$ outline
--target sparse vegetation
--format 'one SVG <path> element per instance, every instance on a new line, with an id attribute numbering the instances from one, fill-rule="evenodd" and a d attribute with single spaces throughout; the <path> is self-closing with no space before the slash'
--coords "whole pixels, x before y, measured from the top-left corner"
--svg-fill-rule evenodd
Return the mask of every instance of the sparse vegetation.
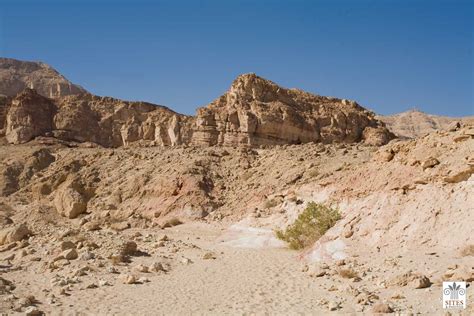
<path id="1" fill-rule="evenodd" d="M 306 208 L 298 217 L 295 222 L 284 230 L 277 230 L 276 233 L 277 238 L 287 242 L 292 249 L 301 249 L 311 245 L 315 242 L 341 218 L 339 211 L 321 204 L 310 202 Z"/>
<path id="2" fill-rule="evenodd" d="M 352 269 L 350 268 L 344 268 L 346 269 L 342 269 L 338 270 L 338 274 L 342 277 L 344 278 L 351 279 L 358 277 L 358 273 Z"/>

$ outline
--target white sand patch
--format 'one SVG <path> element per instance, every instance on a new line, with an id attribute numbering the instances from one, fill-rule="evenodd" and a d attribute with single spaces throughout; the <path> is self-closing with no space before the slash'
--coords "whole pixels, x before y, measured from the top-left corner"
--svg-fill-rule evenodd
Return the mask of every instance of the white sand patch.
<path id="1" fill-rule="evenodd" d="M 265 228 L 257 228 L 243 225 L 239 224 L 236 224 L 229 227 L 228 231 L 220 238 L 223 244 L 231 247 L 259 249 L 260 248 L 282 248 L 286 247 L 286 243 L 276 238 L 273 230 Z"/>

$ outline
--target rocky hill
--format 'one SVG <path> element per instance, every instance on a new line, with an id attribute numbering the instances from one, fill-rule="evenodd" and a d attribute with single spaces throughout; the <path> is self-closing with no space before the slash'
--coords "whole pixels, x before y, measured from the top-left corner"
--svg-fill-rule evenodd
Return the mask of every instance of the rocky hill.
<path id="1" fill-rule="evenodd" d="M 446 130 L 452 127 L 458 123 L 474 122 L 474 116 L 460 118 L 432 115 L 416 110 L 408 111 L 388 116 L 377 116 L 377 118 L 384 122 L 389 129 L 392 132 L 399 137 L 412 138 L 419 137 L 438 130 Z"/>
<path id="2" fill-rule="evenodd" d="M 100 97 L 85 93 L 54 98 L 48 98 L 34 90 L 27 88 L 12 98 L 4 98 L 0 105 L 0 126 L 8 142 L 14 144 L 27 142 L 39 136 L 53 137 L 62 141 L 90 142 L 106 147 L 135 146 L 172 146 L 176 145 L 221 146 L 234 146 L 255 147 L 264 145 L 297 144 L 312 142 L 331 143 L 342 143 L 363 142 L 374 145 L 383 145 L 395 136 L 386 129 L 382 122 L 376 119 L 373 113 L 366 110 L 353 101 L 317 96 L 299 90 L 283 88 L 268 80 L 259 77 L 254 74 L 247 74 L 238 77 L 233 83 L 229 91 L 206 107 L 198 109 L 196 118 L 176 113 L 165 107 L 142 102 L 129 102 L 107 97 Z"/>
<path id="3" fill-rule="evenodd" d="M 26 88 L 34 89 L 43 96 L 51 98 L 63 97 L 64 96 L 85 93 L 87 91 L 81 87 L 72 83 L 50 66 L 41 62 L 22 61 L 14 59 L 0 57 L 0 94 L 7 96 L 14 96 L 21 92 Z"/>
<path id="4" fill-rule="evenodd" d="M 334 143 L 347 143 L 363 141 L 370 144 L 379 145 L 387 143 L 393 136 L 373 114 L 352 101 L 314 95 L 297 89 L 285 89 L 268 80 L 261 78 L 254 74 L 246 74 L 238 77 L 227 92 L 206 107 L 198 109 L 196 125 L 193 137 L 194 144 L 213 145 L 232 145 L 239 144 L 253 146 L 283 144 L 298 144 L 311 142 Z"/>

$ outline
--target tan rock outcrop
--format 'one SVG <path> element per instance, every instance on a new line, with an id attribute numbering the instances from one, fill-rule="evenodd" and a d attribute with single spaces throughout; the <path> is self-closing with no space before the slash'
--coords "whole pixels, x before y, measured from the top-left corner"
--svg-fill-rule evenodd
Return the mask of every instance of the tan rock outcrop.
<path id="1" fill-rule="evenodd" d="M 129 102 L 107 97 L 100 97 L 85 93 L 50 99 L 38 94 L 35 90 L 27 89 L 12 99 L 4 102 L 0 108 L 0 112 L 5 112 L 5 135 L 8 142 L 14 144 L 25 143 L 39 136 L 51 136 L 63 141 L 86 142 L 98 144 L 105 147 L 136 146 L 169 146 L 184 145 L 257 147 L 263 145 L 297 144 L 310 142 L 333 143 L 349 143 L 362 141 L 372 145 L 383 145 L 394 137 L 381 122 L 374 118 L 374 114 L 359 106 L 356 102 L 314 95 L 295 89 L 286 89 L 251 73 L 237 77 L 229 91 L 206 107 L 198 109 L 196 118 L 176 113 L 165 107 L 143 102 Z"/>
<path id="2" fill-rule="evenodd" d="M 279 144 L 296 144 L 312 142 L 332 143 L 337 142 L 358 142 L 363 140 L 370 144 L 379 145 L 387 143 L 393 136 L 382 123 L 374 118 L 374 114 L 360 107 L 356 102 L 314 95 L 295 89 L 285 89 L 268 80 L 259 77 L 254 74 L 246 74 L 238 77 L 233 83 L 229 91 L 204 108 L 198 109 L 195 128 L 192 142 L 197 145 L 246 146 L 274 145 Z"/>

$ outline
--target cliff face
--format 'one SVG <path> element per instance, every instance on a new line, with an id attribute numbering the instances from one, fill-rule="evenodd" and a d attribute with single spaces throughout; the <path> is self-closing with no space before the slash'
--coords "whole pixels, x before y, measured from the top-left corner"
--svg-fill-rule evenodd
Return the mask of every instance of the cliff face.
<path id="1" fill-rule="evenodd" d="M 92 142 L 108 147 L 128 146 L 134 144 L 144 146 L 167 145 L 177 145 L 190 142 L 192 118 L 178 114 L 164 107 L 141 102 L 127 102 L 112 98 L 95 96 L 86 94 L 55 99 L 46 98 L 38 94 L 35 90 L 27 89 L 12 100 L 6 115 L 6 122 L 5 135 L 8 142 L 14 144 L 25 143 L 38 136 L 51 136 L 65 141 Z"/>
<path id="2" fill-rule="evenodd" d="M 70 95 L 79 94 L 88 92 L 81 87 L 73 84 L 47 64 L 40 62 L 35 62 L 23 61 L 7 58 L 0 58 L 0 94 L 7 96 L 14 96 L 21 92 L 26 88 L 35 89 L 40 95 L 51 98 L 55 98 Z"/>
<path id="3" fill-rule="evenodd" d="M 229 91 L 206 107 L 198 109 L 193 139 L 193 143 L 199 145 L 217 145 L 230 146 L 237 145 L 251 146 L 316 142 L 328 143 L 339 142 L 347 143 L 363 141 L 376 145 L 384 144 L 393 137 L 380 121 L 374 118 L 374 114 L 361 107 L 356 102 L 319 96 L 294 89 L 285 89 L 272 82 L 259 77 L 254 74 L 245 74 L 237 78 L 233 83 Z"/>
<path id="4" fill-rule="evenodd" d="M 21 93 L 12 97 L 3 97 L 0 101 L 0 137 L 3 133 L 9 143 L 16 144 L 28 142 L 38 136 L 47 136 L 67 141 L 92 142 L 107 147 L 134 146 L 168 146 L 181 145 L 251 147 L 284 144 L 296 144 L 312 142 L 329 143 L 343 143 L 364 142 L 375 145 L 382 145 L 394 137 L 373 114 L 352 101 L 313 95 L 300 90 L 283 88 L 270 81 L 251 74 L 240 75 L 233 83 L 228 92 L 204 108 L 198 109 L 196 117 L 181 115 L 165 107 L 143 102 L 129 102 L 111 98 L 94 96 L 71 84 L 49 66 L 41 63 L 21 62 L 8 59 L 0 59 L 0 77 L 11 78 L 0 84 L 0 94 L 10 95 L 19 89 L 23 89 Z M 71 88 L 55 90 L 55 84 L 66 85 Z M 30 84 L 38 89 L 24 88 Z"/>

